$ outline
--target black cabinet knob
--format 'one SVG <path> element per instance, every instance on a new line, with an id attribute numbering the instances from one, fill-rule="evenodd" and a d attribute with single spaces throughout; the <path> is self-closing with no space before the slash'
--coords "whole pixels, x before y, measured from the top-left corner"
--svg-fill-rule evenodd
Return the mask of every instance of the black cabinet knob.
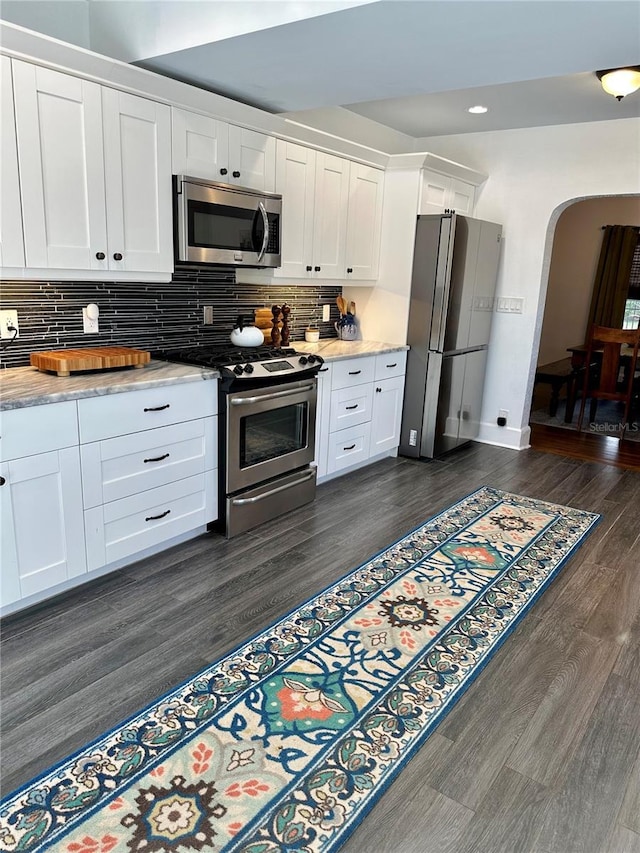
<path id="1" fill-rule="evenodd" d="M 347 268 L 347 273 L 351 273 L 353 272 L 353 268 Z"/>
<path id="2" fill-rule="evenodd" d="M 113 255 L 114 260 L 119 261 L 121 261 L 123 257 L 121 253 L 117 252 Z"/>
<path id="3" fill-rule="evenodd" d="M 6 479 L 4 477 L 0 476 L 0 486 L 2 486 L 6 483 Z"/>
<path id="4" fill-rule="evenodd" d="M 306 267 L 306 271 L 308 272 L 312 271 L 312 267 L 313 266 L 309 265 L 307 266 Z"/>
<path id="5" fill-rule="evenodd" d="M 97 252 L 96 254 L 96 258 L 99 260 L 104 260 L 105 258 L 105 253 L 103 252 Z"/>
<path id="6" fill-rule="evenodd" d="M 239 178 L 241 173 L 238 171 L 233 171 L 232 175 L 233 175 L 234 178 Z"/>
<path id="7" fill-rule="evenodd" d="M 220 174 L 224 176 L 224 174 L 225 176 L 228 172 L 227 168 L 221 168 L 220 170 Z"/>
<path id="8" fill-rule="evenodd" d="M 321 269 L 321 267 L 319 266 L 315 266 L 314 269 L 315 272 L 319 272 Z"/>
<path id="9" fill-rule="evenodd" d="M 379 387 L 376 387 L 376 393 L 381 393 L 382 391 L 383 390 Z"/>

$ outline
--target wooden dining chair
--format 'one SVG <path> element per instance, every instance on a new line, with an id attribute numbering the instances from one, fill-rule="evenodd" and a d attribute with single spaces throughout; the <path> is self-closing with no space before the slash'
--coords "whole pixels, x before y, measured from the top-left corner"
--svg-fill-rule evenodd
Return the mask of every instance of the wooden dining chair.
<path id="1" fill-rule="evenodd" d="M 590 421 L 594 420 L 599 399 L 624 402 L 624 412 L 620 437 L 622 439 L 628 424 L 634 390 L 634 379 L 640 346 L 640 330 L 626 330 L 594 325 L 590 331 L 585 362 L 587 366 L 583 382 L 581 406 L 578 421 L 578 430 L 582 430 L 582 425 L 587 397 L 591 398 Z M 593 366 L 597 353 L 603 354 L 596 371 Z M 622 345 L 631 346 L 631 353 L 622 354 Z"/>

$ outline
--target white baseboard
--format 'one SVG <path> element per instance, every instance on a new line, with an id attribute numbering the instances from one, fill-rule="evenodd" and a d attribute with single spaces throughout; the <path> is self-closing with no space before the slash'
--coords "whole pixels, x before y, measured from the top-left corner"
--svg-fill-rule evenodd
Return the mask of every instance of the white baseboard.
<path id="1" fill-rule="evenodd" d="M 530 438 L 531 430 L 529 425 L 523 428 L 503 427 L 488 423 L 482 423 L 480 427 L 480 432 L 476 441 L 496 446 L 519 450 L 527 449 L 530 445 Z"/>

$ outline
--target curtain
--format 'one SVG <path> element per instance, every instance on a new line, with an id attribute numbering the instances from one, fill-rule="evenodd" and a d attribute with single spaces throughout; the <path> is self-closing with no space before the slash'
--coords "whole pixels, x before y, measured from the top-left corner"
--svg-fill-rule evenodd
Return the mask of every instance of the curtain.
<path id="1" fill-rule="evenodd" d="M 603 241 L 593 289 L 587 331 L 594 324 L 615 328 L 622 328 L 626 300 L 628 296 L 629 284 L 632 263 L 640 232 L 638 228 L 633 226 L 607 225 L 604 229 Z"/>

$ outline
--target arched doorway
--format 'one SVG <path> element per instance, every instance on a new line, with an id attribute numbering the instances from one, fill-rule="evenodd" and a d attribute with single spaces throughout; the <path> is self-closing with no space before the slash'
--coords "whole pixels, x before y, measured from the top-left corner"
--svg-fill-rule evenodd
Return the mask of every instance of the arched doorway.
<path id="1" fill-rule="evenodd" d="M 579 199 L 566 203 L 556 213 L 555 229 L 550 237 L 552 244 L 548 269 L 548 280 L 537 361 L 537 366 L 557 365 L 558 377 L 554 382 L 552 374 L 535 383 L 531 403 L 530 422 L 564 430 L 576 430 L 577 411 L 571 421 L 567 422 L 566 401 L 567 384 L 563 383 L 562 363 L 568 364 L 570 356 L 568 348 L 582 344 L 586 340 L 589 310 L 594 280 L 602 242 L 602 229 L 604 225 L 613 224 L 640 226 L 640 196 L 628 195 Z M 604 423 L 612 413 L 599 407 L 598 419 Z M 640 429 L 628 432 L 627 438 L 640 440 Z M 594 427 L 593 434 L 607 436 L 606 430 L 599 431 Z M 554 387 L 559 397 L 557 408 L 553 397 Z"/>

